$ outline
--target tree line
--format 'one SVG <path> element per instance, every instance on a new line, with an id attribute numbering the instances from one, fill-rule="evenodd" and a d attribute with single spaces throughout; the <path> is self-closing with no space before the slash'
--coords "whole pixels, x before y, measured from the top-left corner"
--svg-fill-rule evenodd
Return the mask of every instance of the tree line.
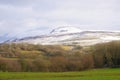
<path id="1" fill-rule="evenodd" d="M 120 67 L 120 41 L 114 41 L 112 42 L 104 43 L 86 47 L 76 46 L 72 46 L 73 47 L 67 50 L 63 48 L 59 45 L 35 45 L 23 43 L 17 44 L 14 43 L 10 44 L 0 44 L 0 71 L 19 72 L 55 72 L 74 71 L 79 71 L 88 69 L 97 68 L 112 67 L 110 68 Z M 70 47 L 72 47 L 71 46 L 67 46 Z"/>

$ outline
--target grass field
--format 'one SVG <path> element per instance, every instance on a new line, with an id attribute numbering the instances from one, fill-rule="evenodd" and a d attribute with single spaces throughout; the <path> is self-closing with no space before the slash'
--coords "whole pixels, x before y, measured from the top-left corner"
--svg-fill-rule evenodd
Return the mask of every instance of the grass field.
<path id="1" fill-rule="evenodd" d="M 120 80 L 120 68 L 116 68 L 118 69 L 97 69 L 89 70 L 78 72 L 0 72 L 0 80 Z"/>

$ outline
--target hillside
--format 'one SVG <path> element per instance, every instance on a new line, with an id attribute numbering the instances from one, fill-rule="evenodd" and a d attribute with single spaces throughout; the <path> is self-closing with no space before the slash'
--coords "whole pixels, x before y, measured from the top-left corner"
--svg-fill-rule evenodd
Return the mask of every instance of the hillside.
<path id="1" fill-rule="evenodd" d="M 78 71 L 95 68 L 114 67 L 120 67 L 120 41 L 116 41 L 112 42 L 99 44 L 93 45 L 95 46 L 83 47 L 75 45 L 70 46 L 60 45 L 37 45 L 21 43 L 19 44 L 11 43 L 13 44 L 1 44 L 0 47 L 0 71 L 22 71 L 26 72 L 31 71 L 35 72 L 33 71 L 55 72 L 74 71 Z"/>
<path id="2" fill-rule="evenodd" d="M 11 43 L 9 42 L 16 43 L 25 43 L 34 44 L 49 45 L 75 45 L 86 46 L 93 45 L 98 43 L 102 43 L 118 40 L 120 40 L 120 32 L 104 31 L 83 31 L 76 27 L 58 27 L 60 28 L 53 29 L 49 34 L 45 35 L 40 35 L 40 34 L 32 36 L 29 35 L 28 37 L 20 38 L 13 39 L 11 40 L 5 41 L 5 43 Z M 22 35 L 21 33 L 20 35 Z"/>

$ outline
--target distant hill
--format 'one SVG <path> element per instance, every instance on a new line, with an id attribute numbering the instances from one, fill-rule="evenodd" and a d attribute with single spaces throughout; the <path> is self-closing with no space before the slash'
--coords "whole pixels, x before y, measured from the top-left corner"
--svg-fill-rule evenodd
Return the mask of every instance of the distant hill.
<path id="1" fill-rule="evenodd" d="M 35 44 L 50 45 L 80 45 L 82 46 L 95 45 L 93 44 L 108 42 L 116 40 L 120 40 L 120 32 L 108 31 L 83 31 L 79 28 L 77 27 L 58 27 L 60 28 L 53 29 L 49 34 L 45 35 L 40 35 L 34 36 L 30 35 L 32 36 L 28 35 L 31 37 L 18 38 L 10 40 L 8 40 L 4 43 L 14 42 L 12 43 L 26 43 Z"/>

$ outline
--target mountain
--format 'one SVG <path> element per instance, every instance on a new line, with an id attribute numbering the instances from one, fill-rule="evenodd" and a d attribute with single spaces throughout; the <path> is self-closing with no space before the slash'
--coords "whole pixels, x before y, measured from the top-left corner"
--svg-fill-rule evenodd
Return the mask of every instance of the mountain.
<path id="1" fill-rule="evenodd" d="M 41 35 L 29 37 L 27 37 L 19 39 L 15 39 L 11 41 L 7 41 L 7 43 L 11 42 L 16 43 L 26 43 L 35 44 L 50 45 L 80 45 L 82 46 L 95 45 L 93 44 L 108 42 L 116 40 L 120 40 L 120 32 L 104 31 L 83 31 L 76 27 L 58 27 L 60 28 L 53 29 L 49 34 L 45 35 Z"/>
<path id="2" fill-rule="evenodd" d="M 56 35 L 54 34 L 58 35 L 71 33 L 78 33 L 82 31 L 78 28 L 76 27 L 60 27 L 55 29 L 54 29 L 49 33 Z"/>

